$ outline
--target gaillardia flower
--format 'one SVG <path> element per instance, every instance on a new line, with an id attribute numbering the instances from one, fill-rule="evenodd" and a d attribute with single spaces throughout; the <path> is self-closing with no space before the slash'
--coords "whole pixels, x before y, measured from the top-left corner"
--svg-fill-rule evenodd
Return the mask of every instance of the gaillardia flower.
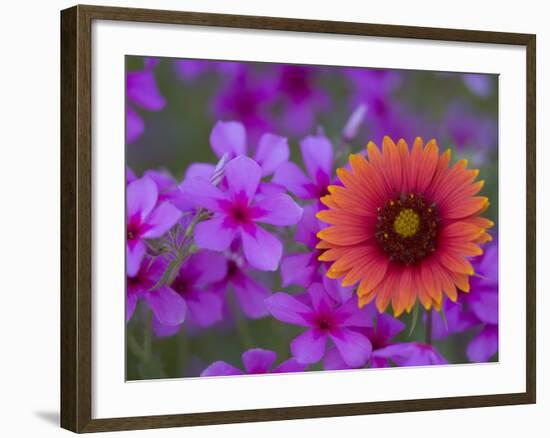
<path id="1" fill-rule="evenodd" d="M 320 240 L 318 248 L 325 250 L 319 257 L 322 261 L 333 262 L 326 275 L 332 278 L 341 278 L 344 287 L 360 283 L 357 290 L 360 308 L 375 299 L 377 309 L 382 313 L 391 302 L 395 316 L 405 311 L 410 312 L 418 298 L 424 307 L 440 309 L 444 292 L 453 302 L 457 300 L 457 290 L 469 292 L 469 279 L 475 272 L 468 258 L 482 254 L 479 244 L 491 240 L 487 231 L 494 223 L 479 216 L 489 205 L 488 198 L 477 195 L 483 186 L 483 181 L 475 181 L 479 171 L 467 168 L 467 160 L 461 160 L 450 166 L 451 154 L 449 149 L 441 155 L 434 139 L 424 146 L 422 139 L 417 138 L 411 150 L 403 139 L 396 144 L 388 137 L 384 137 L 382 151 L 371 141 L 368 145 L 368 159 L 359 154 L 350 155 L 351 170 L 340 168 L 337 172 L 343 186 L 329 185 L 329 194 L 320 199 L 329 209 L 318 212 L 318 218 L 332 225 L 317 233 Z"/>

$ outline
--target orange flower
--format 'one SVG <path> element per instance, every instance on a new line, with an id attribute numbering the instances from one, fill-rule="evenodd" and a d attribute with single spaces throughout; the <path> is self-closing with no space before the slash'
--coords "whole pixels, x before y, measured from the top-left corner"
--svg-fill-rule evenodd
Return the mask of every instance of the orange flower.
<path id="1" fill-rule="evenodd" d="M 392 303 L 394 314 L 399 315 L 404 311 L 410 312 L 418 298 L 424 307 L 440 309 L 444 294 L 456 302 L 458 290 L 469 292 L 469 277 L 475 273 L 468 258 L 482 254 L 479 244 L 492 240 L 486 230 L 494 225 L 491 221 L 479 216 L 489 205 L 488 198 L 477 195 L 483 186 L 483 181 L 475 181 L 480 171 L 467 168 L 467 160 L 462 160 L 450 167 L 451 154 L 450 149 L 440 155 L 436 140 L 429 141 L 424 148 L 422 139 L 416 138 L 411 152 L 403 139 L 396 144 L 388 137 L 384 137 L 382 152 L 372 141 L 367 145 L 368 159 L 358 154 L 350 155 L 351 170 L 340 168 L 337 173 L 343 185 L 328 186 L 329 194 L 320 199 L 329 209 L 320 211 L 316 217 L 331 225 L 318 233 L 320 240 L 318 248 L 324 250 L 318 260 L 332 262 L 326 276 L 341 279 L 344 286 L 359 284 L 357 291 L 360 308 L 376 298 L 376 306 L 381 313 Z"/>

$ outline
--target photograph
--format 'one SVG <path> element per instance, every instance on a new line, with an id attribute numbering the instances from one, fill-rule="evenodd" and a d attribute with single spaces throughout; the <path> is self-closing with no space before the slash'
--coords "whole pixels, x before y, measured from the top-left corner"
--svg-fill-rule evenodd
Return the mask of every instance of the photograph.
<path id="1" fill-rule="evenodd" d="M 409 70 L 370 67 L 290 64 L 127 55 L 125 59 L 126 269 L 126 380 L 212 377 L 272 373 L 316 372 L 381 368 L 456 365 L 499 361 L 499 352 L 498 75 L 464 72 Z"/>

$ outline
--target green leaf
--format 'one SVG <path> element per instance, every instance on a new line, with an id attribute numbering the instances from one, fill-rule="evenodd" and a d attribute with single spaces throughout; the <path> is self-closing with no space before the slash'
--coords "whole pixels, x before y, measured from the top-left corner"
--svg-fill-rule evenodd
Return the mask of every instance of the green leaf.
<path id="1" fill-rule="evenodd" d="M 411 336 L 416 326 L 418 318 L 419 312 L 419 305 L 418 301 L 417 301 L 414 306 L 413 310 L 411 327 L 408 334 L 409 338 Z"/>
<path id="2" fill-rule="evenodd" d="M 151 287 L 148 291 L 153 291 L 157 289 L 166 284 L 171 284 L 171 283 L 175 277 L 181 266 L 182 262 L 179 258 L 174 258 L 169 264 L 166 269 L 166 270 L 156 284 Z"/>
<path id="3" fill-rule="evenodd" d="M 438 312 L 442 319 L 444 323 L 445 328 L 448 332 L 448 322 L 446 318 L 445 312 L 444 311 L 442 307 Z"/>

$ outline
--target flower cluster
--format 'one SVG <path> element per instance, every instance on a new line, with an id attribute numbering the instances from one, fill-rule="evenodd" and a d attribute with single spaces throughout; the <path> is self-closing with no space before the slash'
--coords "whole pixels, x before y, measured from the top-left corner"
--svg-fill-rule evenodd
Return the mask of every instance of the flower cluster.
<path id="1" fill-rule="evenodd" d="M 208 134 L 199 141 L 210 143 L 208 153 L 192 159 L 184 157 L 185 167 L 179 173 L 141 163 L 157 162 L 153 150 L 147 160 L 129 159 L 126 177 L 126 312 L 128 344 L 131 373 L 135 378 L 232 375 L 429 365 L 493 360 L 498 353 L 498 245 L 492 238 L 494 222 L 486 217 L 490 203 L 478 171 L 460 157 L 471 145 L 490 152 L 468 155 L 475 163 L 490 160 L 494 124 L 488 115 L 482 120 L 462 106 L 452 104 L 437 124 L 424 123 L 422 112 L 412 113 L 392 96 L 406 89 L 406 73 L 388 70 L 279 65 L 269 67 L 237 62 L 178 60 L 162 73 L 175 75 L 181 87 L 194 87 L 206 80 L 220 83 L 207 108 L 212 118 Z M 130 149 L 141 142 L 148 112 L 162 111 L 168 98 L 161 95 L 155 76 L 158 60 L 144 59 L 142 69 L 127 72 L 127 141 Z M 490 99 L 494 83 L 474 75 L 446 75 L 437 80 L 453 81 L 477 99 Z M 336 127 L 323 119 L 339 99 L 321 84 L 341 80 L 350 96 L 342 107 L 345 115 Z M 436 140 L 425 142 L 414 134 L 431 131 L 455 146 L 442 152 Z M 363 135 L 371 135 L 380 145 L 355 146 Z M 469 343 L 453 341 L 465 335 Z"/>

